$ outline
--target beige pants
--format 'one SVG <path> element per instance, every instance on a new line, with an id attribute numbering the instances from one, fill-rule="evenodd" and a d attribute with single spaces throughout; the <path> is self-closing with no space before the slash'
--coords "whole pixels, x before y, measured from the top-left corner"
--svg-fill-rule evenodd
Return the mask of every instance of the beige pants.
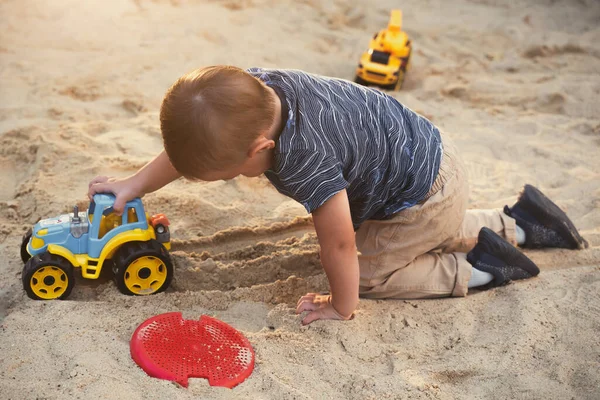
<path id="1" fill-rule="evenodd" d="M 356 233 L 356 242 L 359 253 L 360 277 L 360 296 L 368 298 L 429 298 L 466 295 L 472 267 L 466 259 L 466 253 L 475 246 L 480 229 L 485 225 L 515 245 L 515 221 L 500 210 L 466 210 L 468 199 L 468 186 L 465 168 L 452 143 L 444 137 L 444 152 L 438 176 L 426 200 L 399 213 L 389 220 L 370 220 L 363 223 Z"/>

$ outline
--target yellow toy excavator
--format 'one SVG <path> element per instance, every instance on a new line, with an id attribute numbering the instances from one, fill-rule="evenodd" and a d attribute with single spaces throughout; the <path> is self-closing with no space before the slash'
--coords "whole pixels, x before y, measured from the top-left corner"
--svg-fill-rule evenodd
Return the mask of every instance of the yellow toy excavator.
<path id="1" fill-rule="evenodd" d="M 387 28 L 380 31 L 374 35 L 370 42 L 369 49 L 362 55 L 356 71 L 356 75 L 355 82 L 364 85 L 375 85 L 385 89 L 396 90 L 401 88 L 404 80 L 405 74 L 409 66 L 411 51 L 411 42 L 406 32 L 402 31 L 402 10 L 392 10 L 389 22 Z"/>

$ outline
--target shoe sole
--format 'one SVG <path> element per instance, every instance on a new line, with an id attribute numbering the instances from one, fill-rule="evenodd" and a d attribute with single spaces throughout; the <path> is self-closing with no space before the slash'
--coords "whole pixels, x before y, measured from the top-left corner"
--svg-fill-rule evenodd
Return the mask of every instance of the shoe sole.
<path id="1" fill-rule="evenodd" d="M 542 224 L 548 228 L 553 230 L 563 237 L 566 241 L 570 243 L 573 249 L 583 249 L 589 246 L 588 242 L 580 236 L 578 231 L 572 222 L 564 212 L 538 189 L 532 185 L 526 184 L 519 198 L 518 202 L 522 208 L 532 215 Z"/>
<path id="2" fill-rule="evenodd" d="M 525 255 L 512 245 L 489 228 L 483 227 L 479 233 L 476 253 L 482 252 L 487 253 L 499 259 L 508 265 L 522 269 L 532 276 L 537 276 L 540 272 L 539 268 Z M 477 253 L 471 256 L 477 257 Z"/>

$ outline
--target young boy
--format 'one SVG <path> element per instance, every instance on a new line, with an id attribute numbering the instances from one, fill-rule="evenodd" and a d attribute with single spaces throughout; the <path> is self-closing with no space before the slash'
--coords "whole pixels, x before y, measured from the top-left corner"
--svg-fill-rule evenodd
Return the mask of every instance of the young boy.
<path id="1" fill-rule="evenodd" d="M 339 79 L 322 77 L 294 70 L 250 69 L 246 71 L 231 66 L 214 66 L 200 69 L 183 76 L 167 91 L 160 110 L 160 120 L 165 150 L 134 175 L 124 179 L 95 178 L 90 184 L 89 193 L 112 192 L 117 196 L 115 209 L 121 212 L 127 200 L 155 191 L 181 176 L 208 181 L 231 179 L 239 175 L 254 177 L 264 173 L 277 190 L 301 203 L 312 216 L 321 249 L 321 260 L 330 284 L 331 295 L 307 294 L 299 300 L 296 312 L 310 311 L 303 319 L 304 325 L 319 319 L 350 319 L 361 296 L 368 298 L 427 298 L 466 295 L 470 287 L 495 287 L 516 280 L 534 277 L 540 272 L 535 264 L 513 246 L 583 248 L 588 245 L 565 214 L 536 188 L 527 185 L 514 207 L 502 210 L 467 210 L 468 190 L 464 167 L 453 145 L 433 124 L 382 92 Z"/>

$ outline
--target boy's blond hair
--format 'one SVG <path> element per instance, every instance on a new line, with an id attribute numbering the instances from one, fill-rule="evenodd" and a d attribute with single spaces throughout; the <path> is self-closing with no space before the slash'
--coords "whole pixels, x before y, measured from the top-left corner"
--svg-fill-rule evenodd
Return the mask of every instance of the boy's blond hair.
<path id="1" fill-rule="evenodd" d="M 161 130 L 167 155 L 177 171 L 188 178 L 201 178 L 201 173 L 218 171 L 241 164 L 246 158 L 252 142 L 261 134 L 269 129 L 275 117 L 275 103 L 266 85 L 240 68 L 229 66 L 211 66 L 193 71 L 179 78 L 167 91 L 161 106 L 160 115 Z"/>

